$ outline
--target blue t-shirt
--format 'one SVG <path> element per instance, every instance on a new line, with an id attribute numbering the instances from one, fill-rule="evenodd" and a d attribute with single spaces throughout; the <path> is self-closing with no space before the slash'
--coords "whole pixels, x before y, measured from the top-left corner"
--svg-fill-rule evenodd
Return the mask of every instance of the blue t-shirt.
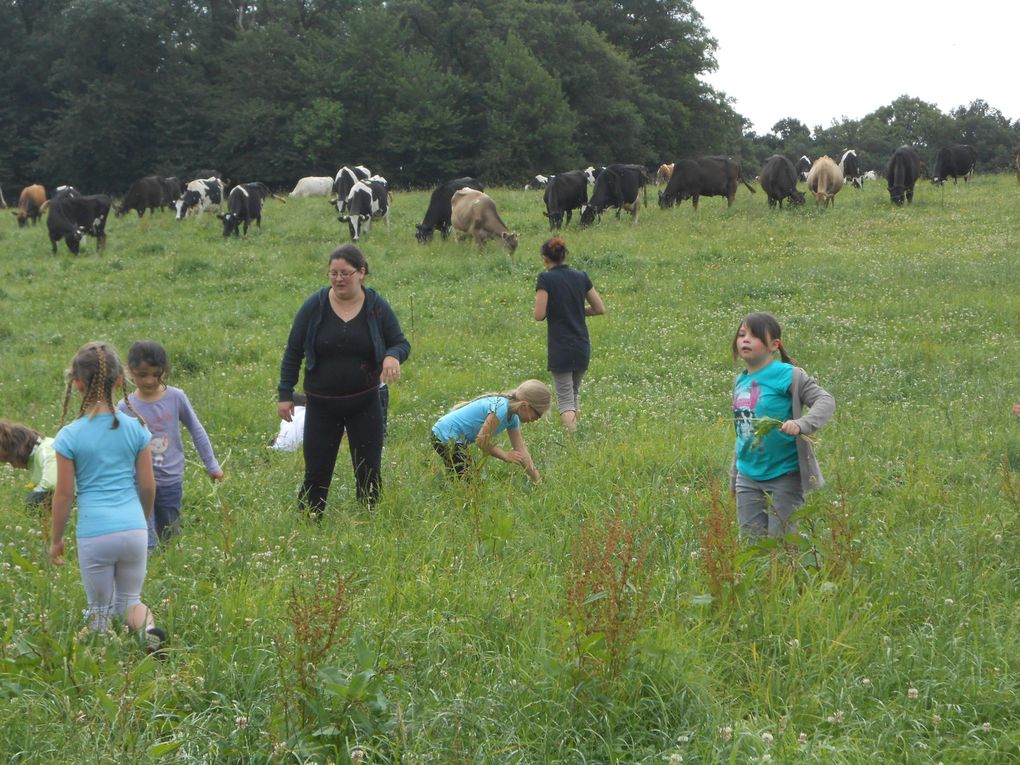
<path id="1" fill-rule="evenodd" d="M 60 430 L 54 440 L 54 451 L 74 462 L 78 510 L 77 537 L 92 537 L 120 531 L 147 528 L 135 481 L 135 467 L 137 456 L 149 443 L 151 434 L 139 421 L 122 413 L 118 413 L 119 428 L 111 429 L 113 414 L 98 414 L 91 418 L 84 415 Z"/>
<path id="2" fill-rule="evenodd" d="M 790 391 L 794 367 L 786 362 L 774 361 L 754 373 L 742 372 L 734 383 L 732 404 L 736 438 L 736 468 L 743 475 L 754 480 L 767 481 L 800 469 L 795 437 L 782 433 L 778 429 L 770 430 L 753 449 L 754 429 L 757 418 L 769 416 L 784 422 L 792 417 L 792 402 Z"/>
<path id="3" fill-rule="evenodd" d="M 520 426 L 519 416 L 515 415 L 509 416 L 509 400 L 504 396 L 487 396 L 475 400 L 444 415 L 432 428 L 432 433 L 442 442 L 455 442 L 463 444 L 474 443 L 481 428 L 490 412 L 498 418 L 499 424 L 493 435 L 496 435 L 508 429 L 518 430 Z"/>

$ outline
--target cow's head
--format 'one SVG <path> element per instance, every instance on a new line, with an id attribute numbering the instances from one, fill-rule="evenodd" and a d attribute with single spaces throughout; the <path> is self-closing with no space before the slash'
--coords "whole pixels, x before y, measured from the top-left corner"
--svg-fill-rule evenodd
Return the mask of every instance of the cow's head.
<path id="1" fill-rule="evenodd" d="M 189 190 L 183 193 L 175 205 L 176 211 L 175 220 L 183 220 L 192 207 L 198 204 L 200 196 L 198 192 L 193 190 Z"/>
<path id="2" fill-rule="evenodd" d="M 357 242 L 363 229 L 367 235 L 367 228 L 370 224 L 371 218 L 371 214 L 348 215 L 342 214 L 338 218 L 342 223 L 347 221 L 352 240 Z"/>
<path id="3" fill-rule="evenodd" d="M 580 226 L 583 228 L 592 225 L 595 221 L 597 211 L 591 204 L 582 206 L 580 217 Z"/>
<path id="4" fill-rule="evenodd" d="M 510 232 L 506 231 L 501 233 L 501 241 L 508 254 L 513 255 L 519 244 L 519 234 L 516 232 Z"/>
<path id="5" fill-rule="evenodd" d="M 86 233 L 85 227 L 78 226 L 64 237 L 68 248 L 71 253 L 77 255 L 80 251 L 80 244 Z"/>
<path id="6" fill-rule="evenodd" d="M 12 215 L 15 215 L 17 219 L 19 227 L 25 227 L 27 224 L 27 215 L 24 210 L 19 209 L 15 211 L 11 211 Z"/>
<path id="7" fill-rule="evenodd" d="M 898 206 L 903 206 L 905 201 L 905 187 L 898 185 L 889 186 L 889 192 L 892 203 Z"/>
<path id="8" fill-rule="evenodd" d="M 564 215 L 564 211 L 556 211 L 551 213 L 547 212 L 543 212 L 543 215 L 549 219 L 550 227 L 552 229 L 560 229 L 562 226 Z"/>
<path id="9" fill-rule="evenodd" d="M 217 217 L 223 222 L 223 236 L 228 237 L 232 234 L 239 237 L 239 228 L 240 220 L 238 215 L 229 212 L 225 214 L 218 214 Z"/>
<path id="10" fill-rule="evenodd" d="M 789 193 L 789 200 L 791 205 L 803 205 L 805 202 L 805 195 L 795 188 Z"/>
<path id="11" fill-rule="evenodd" d="M 672 194 L 668 195 L 661 190 L 658 194 L 658 204 L 661 210 L 662 209 L 672 208 L 675 203 L 675 195 Z"/>
<path id="12" fill-rule="evenodd" d="M 418 242 L 422 244 L 432 241 L 434 234 L 434 227 L 421 224 L 417 224 L 415 237 Z"/>

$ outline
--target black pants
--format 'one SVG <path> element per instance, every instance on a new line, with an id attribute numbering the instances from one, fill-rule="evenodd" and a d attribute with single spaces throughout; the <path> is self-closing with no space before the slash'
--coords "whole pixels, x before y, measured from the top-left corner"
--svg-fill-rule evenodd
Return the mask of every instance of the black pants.
<path id="1" fill-rule="evenodd" d="M 305 419 L 303 450 L 305 462 L 305 474 L 299 497 L 300 504 L 320 516 L 324 510 L 342 438 L 346 431 L 355 475 L 357 496 L 360 501 L 372 503 L 379 499 L 381 462 L 384 433 L 384 418 L 378 389 L 372 389 L 362 394 L 335 398 L 317 396 L 309 393 Z"/>
<path id="2" fill-rule="evenodd" d="M 432 440 L 433 448 L 442 458 L 447 469 L 452 475 L 464 476 L 473 463 L 466 445 L 454 442 L 448 442 L 440 441 L 433 433 Z"/>

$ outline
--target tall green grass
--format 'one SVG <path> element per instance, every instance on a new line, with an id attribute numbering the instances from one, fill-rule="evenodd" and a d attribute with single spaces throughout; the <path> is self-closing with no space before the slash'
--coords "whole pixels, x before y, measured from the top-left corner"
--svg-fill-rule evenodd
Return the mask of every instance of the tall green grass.
<path id="1" fill-rule="evenodd" d="M 893 209 L 881 182 L 839 193 L 834 209 L 768 210 L 761 192 L 664 211 L 645 209 L 637 225 L 608 216 L 590 230 L 565 229 L 573 266 L 587 270 L 607 303 L 608 315 L 590 320 L 594 359 L 583 389 L 580 433 L 570 439 L 552 416 L 522 431 L 545 479 L 535 487 L 518 468 L 489 461 L 475 484 L 447 482 L 428 443 L 429 427 L 454 401 L 545 373 L 545 326 L 530 319 L 539 245 L 548 235 L 540 193 L 494 189 L 502 217 L 522 238 L 516 256 L 451 241 L 418 246 L 412 236 L 428 194 L 398 193 L 389 231 L 377 223 L 362 245 L 372 269 L 368 282 L 392 302 L 413 349 L 393 387 L 381 502 L 370 511 L 356 504 L 347 452 L 341 452 L 327 514 L 318 526 L 295 512 L 302 458 L 265 448 L 277 427 L 275 393 L 281 352 L 294 312 L 306 296 L 325 282 L 325 258 L 347 235 L 323 200 L 268 201 L 261 230 L 225 241 L 214 217 L 176 222 L 168 215 L 110 220 L 106 252 L 51 256 L 44 228 L 0 227 L 0 414 L 52 434 L 59 424 L 64 369 L 81 342 L 108 338 L 123 352 L 137 338 L 163 342 L 228 474 L 223 486 L 211 486 L 189 445 L 182 537 L 151 560 L 144 596 L 172 637 L 172 658 L 163 666 L 145 658 L 130 635 L 104 639 L 82 633 L 84 598 L 74 561 L 59 570 L 48 565 L 35 511 L 23 504 L 25 474 L 0 466 L 0 756 L 10 762 L 323 762 L 434 763 L 1020 762 L 1018 542 L 1020 427 L 1007 409 L 1020 396 L 1015 203 L 1020 191 L 1012 177 L 981 176 L 958 190 L 919 186 L 913 206 Z M 729 344 L 742 316 L 757 309 L 778 315 L 789 351 L 835 396 L 839 408 L 818 449 L 828 486 L 808 497 L 803 548 L 743 547 L 724 598 L 710 598 L 701 521 L 712 511 L 712 484 L 724 484 L 732 442 Z M 644 530 L 646 576 L 633 581 L 649 604 L 621 663 L 607 670 L 604 636 L 584 634 L 568 603 L 575 543 L 621 520 Z M 314 642 L 326 645 L 327 612 L 347 613 L 315 667 L 299 664 Z"/>

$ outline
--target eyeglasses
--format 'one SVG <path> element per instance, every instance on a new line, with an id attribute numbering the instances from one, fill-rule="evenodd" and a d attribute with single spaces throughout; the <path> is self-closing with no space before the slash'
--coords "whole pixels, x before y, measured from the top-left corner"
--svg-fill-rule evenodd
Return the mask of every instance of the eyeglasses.
<path id="1" fill-rule="evenodd" d="M 334 280 L 340 278 L 349 278 L 359 272 L 358 270 L 342 271 L 330 270 L 326 273 L 329 278 Z"/>

